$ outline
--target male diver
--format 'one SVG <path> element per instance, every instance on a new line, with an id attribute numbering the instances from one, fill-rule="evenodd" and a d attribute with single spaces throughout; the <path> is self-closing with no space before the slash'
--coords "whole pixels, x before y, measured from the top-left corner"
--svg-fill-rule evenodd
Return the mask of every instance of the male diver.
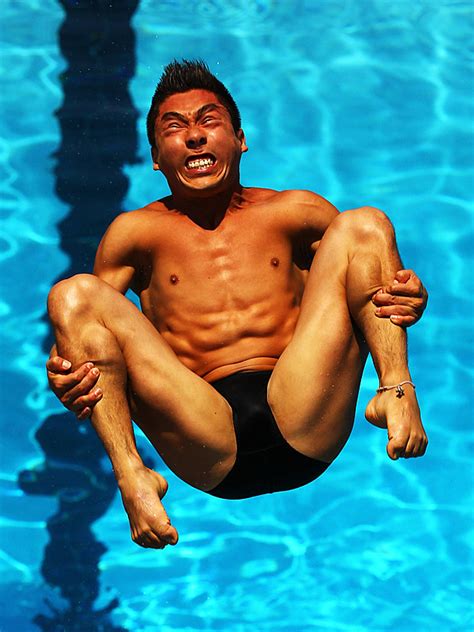
<path id="1" fill-rule="evenodd" d="M 111 461 L 136 544 L 160 549 L 179 540 L 161 501 L 168 487 L 164 477 L 144 465 L 136 448 L 131 419 L 140 427 L 172 471 L 189 484 L 217 497 L 233 499 L 295 488 L 318 478 L 339 454 L 351 433 L 362 372 L 370 350 L 381 385 L 366 409 L 367 420 L 388 430 L 387 454 L 391 459 L 419 457 L 428 444 L 407 362 L 406 327 L 420 319 L 428 297 L 415 273 L 402 269 L 392 224 L 382 211 L 367 206 L 341 213 L 322 196 L 302 190 L 279 191 L 241 186 L 239 172 L 240 159 L 247 147 L 237 107 L 226 87 L 199 61 L 173 62 L 166 67 L 155 92 L 146 122 L 154 169 L 162 171 L 172 194 L 140 209 L 119 215 L 110 225 L 98 248 L 93 275 L 81 274 L 56 284 L 49 293 L 48 308 L 57 343 L 47 364 L 50 386 L 65 406 L 83 420 L 90 417 Z M 122 295 L 130 288 L 139 296 L 142 312 Z"/>

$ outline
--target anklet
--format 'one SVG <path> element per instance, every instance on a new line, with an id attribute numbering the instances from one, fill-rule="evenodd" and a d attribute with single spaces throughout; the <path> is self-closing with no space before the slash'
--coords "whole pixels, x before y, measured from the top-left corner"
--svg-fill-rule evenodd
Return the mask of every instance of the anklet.
<path id="1" fill-rule="evenodd" d="M 379 393 L 390 390 L 395 389 L 396 389 L 396 397 L 400 398 L 405 394 L 404 392 L 403 385 L 406 384 L 410 384 L 414 389 L 416 388 L 415 384 L 411 381 L 409 379 L 398 384 L 390 386 L 382 386 L 377 389 L 376 392 Z"/>

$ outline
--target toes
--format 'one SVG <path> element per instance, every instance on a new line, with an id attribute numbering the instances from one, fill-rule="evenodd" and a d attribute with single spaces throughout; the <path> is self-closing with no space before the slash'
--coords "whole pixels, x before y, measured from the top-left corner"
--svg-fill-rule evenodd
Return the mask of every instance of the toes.
<path id="1" fill-rule="evenodd" d="M 162 542 L 155 534 L 149 531 L 141 533 L 137 535 L 132 535 L 132 540 L 139 546 L 146 548 L 163 549 L 166 545 L 166 543 Z"/>
<path id="2" fill-rule="evenodd" d="M 405 456 L 405 442 L 396 441 L 392 439 L 387 443 L 387 453 L 389 457 L 393 460 L 397 460 Z"/>

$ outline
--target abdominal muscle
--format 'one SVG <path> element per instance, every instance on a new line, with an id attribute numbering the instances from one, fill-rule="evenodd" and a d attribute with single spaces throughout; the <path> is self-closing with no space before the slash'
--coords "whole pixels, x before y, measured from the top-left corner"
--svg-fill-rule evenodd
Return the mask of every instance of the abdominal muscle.
<path id="1" fill-rule="evenodd" d="M 272 305 L 254 305 L 248 309 L 211 315 L 193 314 L 186 310 L 167 314 L 165 319 L 157 318 L 158 314 L 150 314 L 144 305 L 144 313 L 153 323 L 184 365 L 209 383 L 237 372 L 272 370 L 280 356 L 290 341 L 294 331 L 299 312 L 299 306 L 292 305 L 282 310 L 282 301 L 271 300 Z"/>

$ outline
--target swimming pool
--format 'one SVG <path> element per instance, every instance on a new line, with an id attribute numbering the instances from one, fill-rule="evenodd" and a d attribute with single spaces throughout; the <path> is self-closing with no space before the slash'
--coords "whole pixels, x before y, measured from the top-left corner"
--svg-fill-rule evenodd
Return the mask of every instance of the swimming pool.
<path id="1" fill-rule="evenodd" d="M 7 630 L 301 630 L 469 630 L 473 628 L 472 399 L 472 156 L 472 9 L 469 2 L 307 1 L 296 7 L 291 2 L 205 0 L 192 4 L 177 0 L 121 3 L 129 10 L 100 13 L 74 1 L 7 0 L 2 30 L 3 91 L 1 133 L 2 204 L 1 221 L 2 412 L 0 628 Z M 140 550 L 129 538 L 127 521 L 114 487 L 109 468 L 88 428 L 67 421 L 45 385 L 44 366 L 48 335 L 44 314 L 47 291 L 57 278 L 88 268 L 96 240 L 118 210 L 135 208 L 166 193 L 165 183 L 150 167 L 143 121 L 152 91 L 164 64 L 173 57 L 203 57 L 230 89 L 240 107 L 251 151 L 243 159 L 243 182 L 249 185 L 316 190 L 343 209 L 369 203 L 387 211 L 395 224 L 404 263 L 418 272 L 430 291 L 430 306 L 422 322 L 410 332 L 411 365 L 431 443 L 425 459 L 393 463 L 385 456 L 385 435 L 363 421 L 364 405 L 377 383 L 371 368 L 365 374 L 354 434 L 338 460 L 318 482 L 296 491 L 237 502 L 224 502 L 194 491 L 169 473 L 168 509 L 181 535 L 179 546 L 159 552 Z M 144 455 L 157 461 L 143 439 L 138 439 Z"/>

